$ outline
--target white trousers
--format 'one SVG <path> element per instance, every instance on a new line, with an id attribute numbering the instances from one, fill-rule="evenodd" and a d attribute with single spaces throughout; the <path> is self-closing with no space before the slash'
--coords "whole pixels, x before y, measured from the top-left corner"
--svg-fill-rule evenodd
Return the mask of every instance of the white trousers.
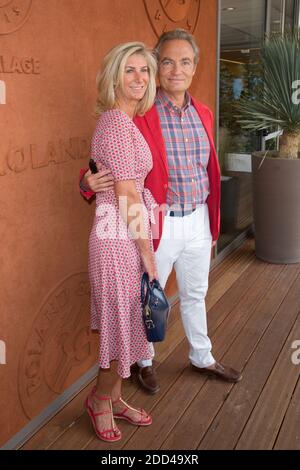
<path id="1" fill-rule="evenodd" d="M 156 260 L 160 285 L 164 288 L 174 265 L 179 291 L 180 307 L 183 326 L 190 346 L 189 357 L 192 364 L 199 367 L 205 367 L 212 365 L 215 361 L 211 353 L 211 342 L 207 334 L 207 324 L 205 298 L 207 292 L 212 240 L 210 228 L 207 204 L 203 204 L 192 213 L 183 217 L 175 217 L 165 216 L 162 238 L 156 253 Z M 151 360 L 143 361 L 137 362 L 141 367 L 151 365 Z"/>

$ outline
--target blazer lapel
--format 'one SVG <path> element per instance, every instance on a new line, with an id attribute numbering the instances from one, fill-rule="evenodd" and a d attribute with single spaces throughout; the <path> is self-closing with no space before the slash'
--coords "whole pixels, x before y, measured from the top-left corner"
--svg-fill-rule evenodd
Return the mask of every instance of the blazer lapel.
<path id="1" fill-rule="evenodd" d="M 163 137 L 159 118 L 157 110 L 155 105 L 145 114 L 144 118 L 146 121 L 152 136 L 153 136 L 153 141 L 156 147 L 164 165 L 167 174 L 168 176 L 168 166 L 166 153 L 165 144 Z"/>

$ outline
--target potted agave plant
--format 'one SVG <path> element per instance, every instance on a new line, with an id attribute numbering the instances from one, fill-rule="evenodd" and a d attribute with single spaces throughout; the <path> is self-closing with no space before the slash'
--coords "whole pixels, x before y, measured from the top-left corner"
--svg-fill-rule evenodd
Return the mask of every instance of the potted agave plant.
<path id="1" fill-rule="evenodd" d="M 242 99 L 238 107 L 238 120 L 242 127 L 253 131 L 266 130 L 272 135 L 274 131 L 279 130 L 279 147 L 278 151 L 255 152 L 252 156 L 253 202 L 253 208 L 255 239 L 255 250 L 258 257 L 268 262 L 275 263 L 295 263 L 300 262 L 300 160 L 299 155 L 300 121 L 300 47 L 299 32 L 268 38 L 261 50 L 262 75 L 261 88 L 258 99 Z"/>

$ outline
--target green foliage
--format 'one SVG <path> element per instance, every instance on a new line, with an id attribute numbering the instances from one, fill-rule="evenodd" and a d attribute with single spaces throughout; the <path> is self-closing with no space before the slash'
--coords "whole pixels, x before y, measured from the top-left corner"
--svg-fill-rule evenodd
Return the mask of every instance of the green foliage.
<path id="1" fill-rule="evenodd" d="M 296 135 L 300 132 L 300 105 L 293 102 L 292 96 L 295 91 L 293 87 L 293 83 L 300 79 L 300 48 L 299 31 L 281 36 L 277 35 L 267 39 L 260 53 L 263 72 L 263 79 L 258 91 L 258 95 L 256 99 L 251 99 L 248 97 L 243 98 L 236 107 L 238 113 L 237 117 L 240 124 L 243 128 L 253 130 L 261 130 L 265 129 L 272 130 L 278 126 L 287 134 Z"/>

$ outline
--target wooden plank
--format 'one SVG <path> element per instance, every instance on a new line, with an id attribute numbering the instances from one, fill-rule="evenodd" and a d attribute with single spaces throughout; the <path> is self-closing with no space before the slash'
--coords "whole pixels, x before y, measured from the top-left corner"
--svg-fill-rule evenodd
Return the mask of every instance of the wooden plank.
<path id="1" fill-rule="evenodd" d="M 245 275 L 245 280 L 254 279 L 265 269 L 265 265 L 262 263 L 258 261 L 255 262 L 257 263 L 256 267 L 253 266 L 250 271 L 252 272 L 247 274 L 249 275 Z M 99 448 L 103 448 L 101 444 L 100 443 L 100 447 L 98 442 L 96 442 L 96 447 L 89 445 L 88 445 L 87 449 L 94 448 L 92 449 L 96 448 L 99 449 Z M 235 298 L 231 307 L 230 311 L 236 304 L 236 298 Z M 212 320 L 212 326 L 211 330 L 213 331 L 214 323 L 214 319 L 216 318 L 215 316 Z M 161 371 L 162 364 L 159 369 L 159 373 L 160 379 L 161 381 L 161 375 L 162 369 Z M 244 294 L 243 290 L 241 290 L 239 295 L 243 296 Z M 149 407 L 148 409 L 144 402 L 142 404 L 149 412 Z M 186 344 L 186 351 L 188 351 L 188 347 Z M 173 356 L 172 361 L 176 360 Z M 188 364 L 188 360 L 185 365 L 186 367 Z M 226 308 L 224 308 L 223 311 L 226 311 Z M 228 276 L 228 273 L 224 274 Z M 151 427 L 153 430 L 153 425 Z M 144 439 L 144 434 L 143 436 L 143 441 Z M 186 353 L 186 357 L 187 359 L 187 355 Z M 123 435 L 123 439 L 124 441 L 124 437 Z"/>
<path id="2" fill-rule="evenodd" d="M 191 405 L 169 434 L 162 446 L 163 449 L 191 449 L 196 448 L 223 404 L 229 398 L 231 390 L 235 387 L 240 387 L 242 382 L 236 385 L 223 383 L 220 381 L 212 381 L 207 382 L 200 392 L 195 398 Z M 256 306 L 253 314 L 242 330 L 236 337 L 229 350 L 222 359 L 225 363 L 234 364 L 238 369 L 242 369 L 249 358 L 253 350 L 274 316 L 277 309 L 278 309 L 297 273 L 291 272 L 286 268 L 279 272 L 278 279 L 274 273 L 274 284 L 269 283 L 269 287 L 274 294 L 269 298 L 264 296 L 260 304 Z M 219 331 L 219 336 L 223 337 L 223 332 Z M 256 281 L 260 283 L 260 278 Z M 222 353 L 218 350 L 218 355 Z M 217 338 L 215 343 L 218 345 Z"/>
<path id="3" fill-rule="evenodd" d="M 213 421 L 204 438 L 199 445 L 198 449 L 234 449 L 241 433 L 247 421 L 277 358 L 299 310 L 299 301 L 300 279 L 297 278 L 280 306 L 266 332 L 261 339 L 245 368 L 243 380 L 235 386 L 230 395 Z M 289 270 L 293 271 L 292 266 Z M 234 352 L 238 355 L 238 351 Z"/>
<path id="4" fill-rule="evenodd" d="M 163 362 L 179 343 L 184 339 L 185 335 L 182 325 L 180 315 L 180 305 L 178 301 L 172 310 L 171 317 L 171 321 L 168 328 L 167 337 L 165 341 L 161 343 L 157 343 L 155 346 L 156 355 L 155 355 L 157 362 Z M 265 267 L 264 263 L 254 259 L 251 254 L 251 259 L 244 260 L 243 263 L 239 263 L 239 267 L 235 266 L 223 275 L 224 286 L 226 285 L 227 290 L 229 286 L 231 287 L 236 278 L 244 272 L 249 266 L 253 264 L 252 269 L 248 271 L 245 277 L 250 282 L 259 275 L 258 265 L 263 270 Z M 215 285 L 212 285 L 211 289 L 212 293 L 210 307 L 212 307 L 219 297 L 214 295 L 215 289 Z M 218 316 L 214 314 L 214 318 L 210 323 L 211 331 L 214 331 L 214 322 Z M 225 315 L 226 310 L 223 305 L 222 310 L 222 315 Z M 240 282 L 243 282 L 244 278 L 243 276 Z M 219 291 L 219 285 L 217 285 L 218 293 Z M 240 292 L 237 289 L 236 292 Z"/>
<path id="5" fill-rule="evenodd" d="M 176 294 L 177 290 L 176 274 L 174 269 L 173 269 L 168 279 L 167 283 L 165 287 L 165 291 L 167 296 L 170 297 L 174 296 Z"/>
<path id="6" fill-rule="evenodd" d="M 65 432 L 76 426 L 76 429 L 79 429 L 84 421 L 84 413 L 85 415 L 84 402 L 86 396 L 94 385 L 97 379 L 95 379 L 82 390 L 61 410 L 48 422 L 29 440 L 22 446 L 21 450 L 34 450 L 51 448 L 52 445 L 62 437 Z M 138 387 L 135 376 L 132 377 L 124 381 L 123 390 L 124 388 L 124 396 L 129 396 L 133 394 Z"/>
<path id="7" fill-rule="evenodd" d="M 130 403 L 136 406 L 140 406 L 147 410 L 152 416 L 155 405 L 162 400 L 169 389 L 173 389 L 173 384 L 176 383 L 187 364 L 188 345 L 186 341 L 183 341 L 165 361 L 159 366 L 158 371 L 161 389 L 159 393 L 155 395 L 151 395 L 147 394 L 140 389 L 137 390 L 135 394 L 130 397 Z M 109 448 L 113 449 L 120 448 L 124 448 L 132 436 L 138 431 L 137 427 L 123 421 L 119 421 L 118 424 L 122 432 L 122 441 L 113 445 L 112 443 Z M 85 448 L 88 450 L 99 450 L 107 448 L 106 444 L 98 439 L 93 437 L 90 443 Z M 142 431 L 153 428 L 154 423 L 148 428 L 143 428 Z"/>
<path id="8" fill-rule="evenodd" d="M 208 309 L 212 307 L 219 299 L 220 295 L 224 295 L 225 291 L 229 289 L 238 278 L 250 265 L 256 261 L 262 268 L 264 264 L 254 259 L 253 252 L 253 242 L 249 240 L 245 245 L 244 249 L 240 253 L 241 257 L 237 258 L 235 263 L 231 265 L 230 269 L 226 270 L 222 277 L 222 281 L 215 284 L 213 284 L 209 290 L 210 296 L 208 299 Z M 156 358 L 157 361 L 162 362 L 185 337 L 184 331 L 181 325 L 180 312 L 180 305 L 178 301 L 174 306 L 171 313 L 167 336 L 167 338 L 164 342 L 155 344 Z M 252 273 L 257 277 L 258 273 L 254 266 Z M 223 281 L 223 287 L 220 286 Z M 247 276 L 251 276 L 250 272 Z"/>
<path id="9" fill-rule="evenodd" d="M 46 448 L 63 434 L 67 428 L 71 427 L 80 417 L 83 413 L 83 403 L 88 390 L 94 385 L 96 380 L 95 379 L 83 389 L 68 403 L 64 407 L 22 446 L 20 450 L 42 450 Z"/>
<path id="10" fill-rule="evenodd" d="M 300 314 L 297 319 L 285 343 L 268 380 L 256 404 L 237 444 L 236 449 L 241 449 L 248 450 L 254 449 L 261 450 L 272 449 L 279 431 L 285 414 L 291 399 L 294 389 L 299 378 L 299 370 L 297 374 L 297 367 L 292 362 L 291 357 L 292 351 L 291 346 L 295 338 L 300 338 Z M 297 448 L 300 449 L 300 441 Z"/>
<path id="11" fill-rule="evenodd" d="M 222 278 L 223 282 L 223 288 L 221 289 L 219 283 L 210 287 L 209 292 L 211 293 L 207 309 L 210 309 L 218 302 L 220 295 L 221 290 L 224 296 L 226 290 L 230 289 L 239 276 L 247 270 L 247 274 L 241 277 L 241 283 L 246 279 L 251 282 L 259 275 L 259 269 L 265 269 L 265 264 L 260 261 L 255 259 L 252 254 L 247 257 L 246 256 L 242 263 L 239 259 L 237 264 L 234 265 L 224 273 Z M 173 349 L 184 339 L 185 335 L 184 331 L 181 325 L 180 312 L 180 305 L 178 302 L 174 308 L 174 314 L 172 310 L 171 318 L 175 318 L 174 324 L 170 325 L 168 329 L 167 338 L 164 342 L 155 344 L 156 358 L 161 363 L 170 353 L 171 355 Z M 214 323 L 217 318 L 216 312 L 214 312 L 209 323 L 210 327 L 210 332 L 214 331 Z M 222 319 L 227 311 L 226 310 L 223 304 L 222 309 Z M 251 245 L 249 244 L 245 249 L 250 250 Z M 235 292 L 240 292 L 237 288 Z M 251 269 L 247 269 L 251 266 Z"/>
<path id="12" fill-rule="evenodd" d="M 169 355 L 173 353 L 174 350 L 180 342 L 184 339 L 185 335 L 182 324 L 181 320 L 180 311 L 180 307 L 179 302 L 173 312 L 173 309 L 171 315 L 173 318 L 173 322 L 168 325 L 168 331 L 167 329 L 166 339 L 162 342 L 154 344 L 155 353 L 155 357 L 156 361 L 160 363 L 164 361 Z"/>
<path id="13" fill-rule="evenodd" d="M 199 374 L 190 370 L 185 370 L 183 374 L 161 402 L 156 406 L 153 413 L 154 421 L 153 425 L 145 432 L 138 430 L 130 441 L 124 448 L 129 449 L 142 449 L 144 445 L 148 449 L 154 449 L 161 446 L 168 433 L 165 429 L 166 422 L 170 433 L 177 422 L 184 414 L 191 403 L 205 382 L 205 378 Z M 224 354 L 239 331 L 236 327 L 236 321 L 235 316 L 231 316 L 231 323 L 232 327 L 227 337 L 227 343 L 222 343 L 223 352 L 217 347 L 219 355 Z M 245 312 L 247 304 L 249 312 L 254 308 L 256 302 L 249 302 L 249 296 L 242 296 L 240 304 L 236 305 L 235 297 L 231 306 L 230 311 L 235 307 L 239 311 Z M 265 265 L 261 265 L 262 269 L 260 280 L 260 291 L 255 285 L 255 292 L 257 301 L 263 296 L 266 285 L 270 285 L 270 276 L 263 278 L 265 269 Z M 243 315 L 244 319 L 248 317 Z M 214 333 L 212 340 L 216 335 Z"/>
<path id="14" fill-rule="evenodd" d="M 91 424 L 90 419 L 83 407 L 83 403 L 86 396 L 86 394 L 83 398 L 81 406 L 82 412 L 80 417 L 69 426 L 64 429 L 64 432 L 57 436 L 57 438 L 49 445 L 45 447 L 45 449 L 56 450 L 66 450 L 81 449 L 91 441 L 94 437 L 94 432 Z M 132 394 L 136 390 L 137 386 L 133 381 L 125 380 L 123 386 L 123 393 L 126 398 Z M 87 394 L 90 390 L 90 389 L 86 391 Z"/>
<path id="15" fill-rule="evenodd" d="M 232 252 L 225 257 L 222 261 L 214 266 L 210 273 L 213 281 L 214 281 L 226 272 L 229 264 L 234 264 L 237 260 L 246 256 L 253 255 L 255 254 L 255 246 L 253 238 L 248 238 Z"/>
<path id="16" fill-rule="evenodd" d="M 45 448 L 50 449 L 78 449 L 86 447 L 94 438 L 94 432 L 91 427 L 89 418 L 84 411 L 81 416 L 64 430 L 52 443 Z M 126 400 L 130 399 L 137 391 L 139 387 L 136 381 L 132 380 L 125 380 L 123 386 L 124 396 Z M 172 324 L 170 329 L 168 329 L 168 335 L 169 341 L 175 338 L 173 345 L 174 347 L 175 339 L 178 344 L 178 337 L 184 337 L 184 333 L 177 331 L 182 330 L 182 326 L 180 320 L 178 320 Z M 175 350 L 169 351 L 165 349 L 161 352 L 161 356 L 166 357 Z M 138 401 L 137 402 L 139 406 L 146 406 Z M 112 444 L 112 448 L 116 448 L 116 444 Z M 160 366 L 158 363 L 157 370 L 159 371 Z M 105 443 L 103 448 L 108 445 Z M 139 400 L 139 394 L 136 399 Z M 143 391 L 141 395 L 145 395 Z M 162 385 L 160 379 L 160 385 Z"/>
<path id="17" fill-rule="evenodd" d="M 235 306 L 241 296 L 245 296 L 245 292 L 243 288 L 244 282 L 252 284 L 255 280 L 266 267 L 266 265 L 260 261 L 253 258 L 249 264 L 245 262 L 240 276 L 235 285 L 236 273 L 233 277 L 232 272 L 226 272 L 223 277 L 224 283 L 226 286 L 227 291 L 220 302 L 213 311 L 210 311 L 208 316 L 209 334 L 211 335 L 219 325 Z M 185 337 L 185 333 L 182 327 L 181 320 L 179 317 L 179 312 L 180 306 L 176 303 L 176 313 L 175 311 L 176 321 L 168 329 L 167 338 L 164 342 L 155 344 L 156 358 L 161 363 Z M 214 307 L 214 301 L 217 305 L 218 296 L 214 296 L 215 285 L 211 287 L 212 294 L 210 308 Z M 229 304 L 227 301 L 227 296 L 229 300 Z M 235 296 L 234 300 L 231 296 Z"/>
<path id="18" fill-rule="evenodd" d="M 148 449 L 154 450 L 159 448 L 165 438 L 185 411 L 193 399 L 205 382 L 206 378 L 199 375 L 196 381 L 194 375 L 190 367 L 186 367 L 178 379 L 169 390 L 167 394 L 160 400 L 151 413 L 153 420 L 153 424 L 147 428 L 143 429 L 137 429 L 130 439 L 123 448 L 127 450 Z"/>
<path id="19" fill-rule="evenodd" d="M 283 269 L 283 266 L 278 265 L 274 266 L 263 264 L 256 268 L 256 273 L 260 273 L 252 283 L 252 276 L 245 276 L 244 283 L 239 282 L 239 289 L 244 295 L 234 306 L 230 313 L 218 327 L 221 331 L 217 330 L 214 335 L 217 340 L 218 348 L 223 351 L 229 348 L 236 336 L 236 332 L 241 332 L 243 329 L 245 324 L 254 313 L 256 308 L 263 299 L 267 291 Z M 224 309 L 226 298 L 225 295 L 223 300 L 218 307 Z"/>
<path id="20" fill-rule="evenodd" d="M 248 254 L 243 257 L 237 259 L 235 263 L 229 267 L 225 273 L 218 279 L 213 282 L 212 287 L 208 291 L 206 298 L 206 305 L 208 310 L 214 305 L 239 278 L 244 271 L 246 271 L 249 266 L 256 260 L 253 254 Z"/>
<path id="21" fill-rule="evenodd" d="M 137 428 L 123 421 L 118 421 L 123 435 L 121 441 L 110 445 L 96 438 L 88 417 L 83 410 L 83 402 L 88 390 L 83 390 L 23 447 L 30 449 L 125 449 L 154 448 L 171 449 L 220 448 L 229 449 L 240 446 L 248 431 L 251 441 L 263 428 L 263 417 L 272 405 L 263 400 L 265 383 L 272 384 L 274 396 L 275 408 L 274 416 L 270 420 L 269 441 L 273 442 L 279 434 L 273 448 L 299 448 L 300 432 L 300 382 L 296 388 L 294 396 L 290 402 L 294 381 L 290 370 L 286 384 L 288 396 L 276 394 L 276 370 L 279 382 L 286 371 L 283 362 L 275 363 L 282 347 L 288 349 L 287 337 L 296 318 L 298 284 L 294 282 L 300 271 L 299 265 L 266 265 L 253 256 L 253 240 L 229 256 L 211 272 L 208 299 L 208 313 L 209 333 L 213 343 L 213 354 L 219 359 L 240 369 L 246 365 L 242 382 L 235 385 L 213 380 L 207 380 L 189 368 L 188 349 L 181 323 L 178 302 L 170 319 L 166 342 L 156 346 L 156 359 L 160 361 L 157 369 L 162 390 L 155 396 L 148 395 L 138 388 L 135 378 L 125 382 L 124 397 L 131 405 L 144 407 L 154 418 L 153 425 L 148 428 Z M 258 421 L 253 418 L 251 423 L 251 412 L 257 413 Z M 284 418 L 282 428 L 277 428 Z M 298 313 L 300 308 L 298 299 Z"/>
<path id="22" fill-rule="evenodd" d="M 82 414 L 82 403 L 87 392 L 84 388 L 80 393 L 47 423 L 29 440 L 22 447 L 23 450 L 42 449 L 48 447 L 59 438 L 65 430 L 70 428 Z M 178 328 L 180 329 L 179 310 L 179 303 L 172 305 L 172 311 L 170 315 L 169 326 L 167 340 L 163 345 L 156 347 L 156 356 L 158 360 L 163 361 L 183 338 L 185 334 L 177 334 Z M 253 240 L 247 240 L 244 244 L 213 269 L 212 274 L 212 280 L 219 278 L 223 275 L 228 273 L 230 268 L 237 265 L 237 261 L 241 266 L 241 260 L 246 254 L 249 259 L 249 255 L 253 250 Z M 171 329 L 172 323 L 176 323 L 176 327 Z M 88 385 L 87 390 L 90 388 Z M 212 289 L 213 292 L 213 284 Z"/>
<path id="23" fill-rule="evenodd" d="M 56 450 L 89 448 L 104 449 L 108 448 L 117 449 L 118 443 L 110 445 L 100 441 L 94 437 L 94 432 L 90 423 L 89 418 L 84 412 L 80 418 L 76 420 L 71 427 L 66 428 L 65 432 L 62 434 L 47 448 Z M 177 358 L 176 352 L 172 348 L 172 357 L 168 360 L 165 359 L 163 370 L 161 371 L 162 364 L 157 363 L 157 370 L 159 375 L 161 390 L 158 395 L 155 395 L 155 399 L 159 399 L 159 396 L 164 393 L 164 389 L 169 387 L 168 378 L 170 375 L 170 371 L 174 371 L 172 366 L 175 359 L 175 368 L 176 372 L 171 380 L 176 380 L 176 373 L 180 375 L 180 364 L 183 359 L 186 363 L 187 357 L 187 353 L 181 358 L 182 350 Z M 144 391 L 140 390 L 136 381 L 125 381 L 123 389 L 124 393 L 124 398 L 132 403 L 136 403 L 140 407 L 145 407 L 148 412 L 151 407 L 154 397 L 145 393 Z M 168 341 L 171 341 L 173 337 L 177 340 L 180 336 L 184 337 L 184 333 L 180 333 L 182 326 L 180 321 L 175 321 L 168 330 Z M 133 432 L 137 429 L 122 420 L 120 427 L 124 426 L 128 433 Z M 169 350 L 167 355 L 165 350 L 160 354 L 167 358 L 170 354 Z M 123 446 L 125 434 L 123 432 L 123 439 L 119 446 Z"/>
<path id="24" fill-rule="evenodd" d="M 58 413 L 48 422 L 29 440 L 22 446 L 22 450 L 43 449 L 47 448 L 56 442 L 65 431 L 73 427 L 77 420 L 79 421 L 84 412 L 83 403 L 87 393 L 95 383 L 96 379 L 94 381 L 82 390 Z M 178 328 L 182 329 L 180 318 L 179 303 L 176 303 L 172 308 L 167 334 L 170 338 L 169 342 L 173 345 L 173 339 L 177 345 L 180 341 L 177 339 L 185 335 L 178 335 Z M 158 351 L 157 358 L 161 357 L 163 361 L 171 351 L 165 347 Z M 125 389 L 129 389 L 127 385 Z"/>
<path id="25" fill-rule="evenodd" d="M 294 392 L 282 425 L 278 435 L 277 439 L 273 448 L 276 450 L 291 450 L 300 449 L 300 390 L 299 369 L 300 365 L 296 365 L 297 370 L 296 368 L 295 372 L 298 376 L 298 382 Z"/>
<path id="26" fill-rule="evenodd" d="M 238 263 L 242 259 L 246 257 L 254 256 L 254 243 L 253 239 L 247 239 L 247 240 L 218 264 L 217 263 L 210 272 L 210 286 L 226 273 L 231 266 Z"/>
<path id="27" fill-rule="evenodd" d="M 184 338 L 184 334 L 179 317 L 179 304 L 176 305 L 171 314 L 171 318 L 174 322 L 174 324 L 171 322 L 168 329 L 167 340 L 160 345 L 156 346 L 157 354 L 156 356 L 157 360 L 161 361 L 165 360 L 168 355 L 171 354 L 175 346 Z M 51 423 L 49 423 L 43 433 L 46 436 L 45 447 L 51 446 L 57 439 L 62 437 L 63 432 L 60 428 L 55 440 L 52 439 L 55 432 L 51 433 L 50 431 Z M 65 428 L 68 434 L 69 435 L 75 433 L 77 429 L 80 429 L 81 425 L 81 419 L 77 419 L 75 423 L 65 422 Z M 253 275 L 257 277 L 258 273 L 254 265 L 246 277 L 251 280 Z M 210 331 L 214 332 L 214 323 L 217 318 L 215 314 L 210 323 Z M 223 304 L 222 313 L 224 316 L 226 309 Z M 80 444 L 87 445 L 84 440 L 80 440 Z M 51 442 L 48 436 L 51 436 L 52 441 Z M 260 263 L 260 268 L 264 265 Z M 225 278 L 229 274 L 225 273 Z M 76 441 L 75 439 L 74 445 L 76 445 Z M 84 423 L 86 421 L 82 418 Z M 55 428 L 55 421 L 53 425 Z M 126 390 L 126 397 L 127 393 L 127 387 Z M 130 396 L 130 391 L 128 391 L 129 395 Z M 132 388 L 131 392 L 134 391 Z"/>
<path id="28" fill-rule="evenodd" d="M 230 314 L 231 315 L 236 306 L 247 293 L 248 286 L 252 286 L 266 268 L 266 265 L 260 261 L 254 258 L 249 266 L 222 296 L 209 308 L 207 317 L 208 321 L 208 331 L 212 334 Z"/>

